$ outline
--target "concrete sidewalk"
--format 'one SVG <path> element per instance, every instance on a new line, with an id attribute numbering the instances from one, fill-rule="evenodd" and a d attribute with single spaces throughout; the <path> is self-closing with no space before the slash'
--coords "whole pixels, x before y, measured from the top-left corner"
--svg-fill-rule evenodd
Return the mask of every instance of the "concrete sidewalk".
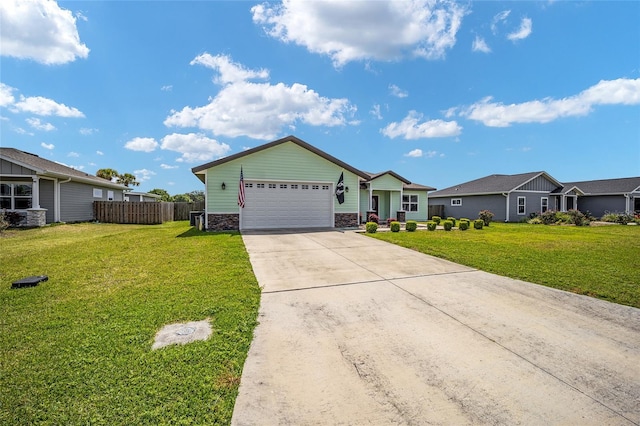
<path id="1" fill-rule="evenodd" d="M 329 231 L 288 233 L 267 232 L 245 233 L 243 237 L 259 284 L 264 287 L 257 329 L 245 366 L 232 421 L 234 425 L 315 424 L 640 424 L 640 310 L 485 273 L 350 232 Z"/>

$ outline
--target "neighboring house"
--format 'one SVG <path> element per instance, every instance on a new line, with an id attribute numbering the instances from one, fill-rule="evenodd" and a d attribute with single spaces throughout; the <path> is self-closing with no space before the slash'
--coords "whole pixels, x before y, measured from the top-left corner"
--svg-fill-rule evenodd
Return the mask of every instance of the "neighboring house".
<path id="1" fill-rule="evenodd" d="M 372 175 L 359 170 L 293 136 L 289 136 L 194 168 L 192 172 L 205 184 L 205 228 L 212 230 L 291 228 L 356 227 L 367 218 L 367 213 L 376 212 L 382 221 L 388 218 L 406 219 L 427 219 L 427 192 L 435 188 L 415 184 L 391 171 Z M 341 175 L 343 177 L 344 199 L 340 204 L 335 190 Z M 243 178 L 244 207 L 239 206 L 241 170 Z"/>
<path id="2" fill-rule="evenodd" d="M 130 191 L 124 193 L 124 201 L 135 202 L 158 202 L 161 200 L 162 196 L 156 194 Z"/>
<path id="3" fill-rule="evenodd" d="M 640 208 L 640 177 L 566 183 L 561 183 L 544 171 L 512 175 L 492 175 L 437 191 L 429 195 L 432 205 L 444 205 L 445 216 L 476 218 L 480 210 L 490 210 L 494 215 L 494 220 L 501 221 L 517 222 L 527 218 L 533 213 L 542 213 L 548 210 L 566 211 L 573 209 L 588 211 L 598 218 L 608 211 L 631 212 Z"/>
<path id="4" fill-rule="evenodd" d="M 45 224 L 57 222 L 75 222 L 90 221 L 94 219 L 93 201 L 122 201 L 125 187 L 106 180 L 14 148 L 0 148 L 0 209 L 25 214 L 25 224 L 32 226 L 41 226 Z"/>

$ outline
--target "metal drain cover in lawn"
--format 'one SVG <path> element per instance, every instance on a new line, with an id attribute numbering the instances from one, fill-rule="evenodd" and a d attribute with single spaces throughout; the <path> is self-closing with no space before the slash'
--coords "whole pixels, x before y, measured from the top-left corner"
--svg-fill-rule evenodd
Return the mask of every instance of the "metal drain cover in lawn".
<path id="1" fill-rule="evenodd" d="M 209 338 L 212 332 L 211 326 L 208 318 L 204 320 L 185 323 L 170 324 L 163 327 L 156 335 L 152 349 L 158 349 L 173 344 L 185 344 L 200 340 L 205 340 Z"/>

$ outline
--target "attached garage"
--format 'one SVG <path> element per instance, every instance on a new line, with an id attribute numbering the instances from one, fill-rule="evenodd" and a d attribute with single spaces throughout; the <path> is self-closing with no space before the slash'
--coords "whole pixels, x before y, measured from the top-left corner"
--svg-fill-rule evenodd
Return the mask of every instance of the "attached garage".
<path id="1" fill-rule="evenodd" d="M 240 229 L 304 228 L 333 227 L 333 198 L 334 192 L 332 183 L 322 182 L 294 181 L 253 181 L 245 180 L 245 206 L 240 211 Z"/>

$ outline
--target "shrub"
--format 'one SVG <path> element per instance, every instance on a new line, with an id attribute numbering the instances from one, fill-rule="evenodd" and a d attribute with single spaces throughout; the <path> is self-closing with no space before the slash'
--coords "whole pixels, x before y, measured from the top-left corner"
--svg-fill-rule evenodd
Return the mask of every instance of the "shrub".
<path id="1" fill-rule="evenodd" d="M 482 223 L 486 226 L 490 226 L 489 225 L 494 215 L 491 211 L 487 210 L 483 210 L 479 212 L 479 218 L 484 222 Z"/>
<path id="2" fill-rule="evenodd" d="M 467 218 L 460 218 L 460 221 L 465 221 L 469 223 L 470 223 L 470 220 Z"/>
<path id="3" fill-rule="evenodd" d="M 436 225 L 439 225 L 441 221 L 441 217 L 437 216 L 432 216 L 432 221 L 436 223 Z"/>
<path id="4" fill-rule="evenodd" d="M 5 221 L 5 214 L 4 212 L 0 212 L 0 233 L 1 233 L 9 227 L 9 223 L 6 219 Z"/>
<path id="5" fill-rule="evenodd" d="M 604 216 L 602 216 L 601 221 L 608 222 L 623 224 L 626 224 L 635 220 L 634 216 L 629 214 L 617 212 L 606 212 Z"/>
<path id="6" fill-rule="evenodd" d="M 375 222 L 367 222 L 365 226 L 366 230 L 366 233 L 376 233 L 378 226 L 379 225 Z"/>
<path id="7" fill-rule="evenodd" d="M 451 230 L 453 227 L 453 222 L 449 220 L 445 220 L 443 223 L 444 229 L 446 231 L 451 231 Z"/>
<path id="8" fill-rule="evenodd" d="M 528 223 L 531 224 L 543 224 L 542 220 L 540 216 L 536 216 L 528 220 Z"/>
<path id="9" fill-rule="evenodd" d="M 392 222 L 393 222 L 398 220 L 395 218 L 389 218 L 386 220 L 387 226 L 390 226 Z"/>
<path id="10" fill-rule="evenodd" d="M 390 224 L 390 230 L 393 232 L 399 232 L 400 230 L 400 222 L 396 221 L 392 221 Z"/>
<path id="11" fill-rule="evenodd" d="M 415 221 L 407 221 L 405 227 L 406 231 L 411 232 L 412 232 L 416 231 L 417 227 L 417 222 Z"/>
<path id="12" fill-rule="evenodd" d="M 583 213 L 576 209 L 572 209 L 567 212 L 568 215 L 570 219 L 569 223 L 573 224 L 577 226 L 587 226 L 591 223 L 590 222 L 586 215 L 583 214 Z"/>
<path id="13" fill-rule="evenodd" d="M 456 226 L 456 218 L 454 217 L 447 217 L 447 220 L 451 221 L 454 227 Z"/>
<path id="14" fill-rule="evenodd" d="M 3 217 L 4 218 L 2 219 L 8 223 L 8 227 L 15 227 L 20 226 L 20 225 L 23 220 L 23 215 L 18 212 L 4 211 L 2 213 Z"/>
<path id="15" fill-rule="evenodd" d="M 542 213 L 539 217 L 541 223 L 546 225 L 553 224 L 557 222 L 556 211 L 550 210 L 545 211 L 547 212 Z"/>
<path id="16" fill-rule="evenodd" d="M 380 223 L 379 222 L 379 217 L 375 214 L 370 214 L 368 218 L 368 222 L 372 222 L 376 224 Z"/>
<path id="17" fill-rule="evenodd" d="M 459 223 L 458 228 L 459 230 L 464 231 L 468 229 L 469 227 L 469 223 L 470 222 L 461 220 Z"/>
<path id="18" fill-rule="evenodd" d="M 435 231 L 437 226 L 437 223 L 434 221 L 428 221 L 427 224 L 427 229 L 430 231 Z"/>
<path id="19" fill-rule="evenodd" d="M 483 229 L 484 221 L 481 219 L 476 219 L 478 220 L 474 220 L 474 229 L 479 230 Z"/>

